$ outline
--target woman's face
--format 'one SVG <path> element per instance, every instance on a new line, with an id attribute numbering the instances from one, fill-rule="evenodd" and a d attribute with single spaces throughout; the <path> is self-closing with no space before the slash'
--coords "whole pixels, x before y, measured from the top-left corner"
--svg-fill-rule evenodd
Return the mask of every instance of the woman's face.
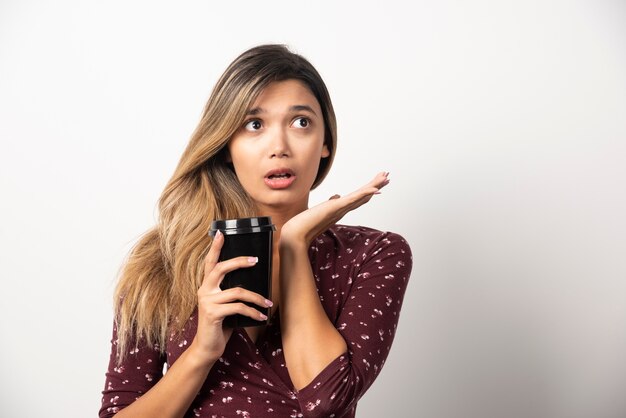
<path id="1" fill-rule="evenodd" d="M 264 89 L 248 111 L 245 122 L 228 143 L 229 159 L 232 163 L 239 181 L 258 206 L 262 214 L 267 211 L 286 210 L 302 211 L 308 207 L 308 196 L 317 174 L 321 159 L 328 157 L 330 153 L 324 142 L 324 122 L 320 106 L 317 100 L 305 84 L 295 79 L 271 83 Z"/>

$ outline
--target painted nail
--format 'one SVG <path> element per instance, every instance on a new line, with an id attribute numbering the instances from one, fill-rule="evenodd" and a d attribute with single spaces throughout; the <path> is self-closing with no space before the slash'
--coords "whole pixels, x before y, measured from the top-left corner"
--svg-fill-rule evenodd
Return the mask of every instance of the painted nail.
<path id="1" fill-rule="evenodd" d="M 222 235 L 221 231 L 219 230 L 217 230 L 215 236 L 215 238 L 217 238 Z"/>
<path id="2" fill-rule="evenodd" d="M 249 257 L 248 260 L 249 263 L 252 264 L 256 264 L 258 261 L 258 257 Z"/>
<path id="3" fill-rule="evenodd" d="M 261 320 L 267 320 L 268 317 L 264 314 L 259 312 L 259 317 L 260 315 Z"/>
<path id="4" fill-rule="evenodd" d="M 273 302 L 271 300 L 265 299 L 265 301 L 264 302 L 267 307 L 269 307 L 273 306 Z"/>

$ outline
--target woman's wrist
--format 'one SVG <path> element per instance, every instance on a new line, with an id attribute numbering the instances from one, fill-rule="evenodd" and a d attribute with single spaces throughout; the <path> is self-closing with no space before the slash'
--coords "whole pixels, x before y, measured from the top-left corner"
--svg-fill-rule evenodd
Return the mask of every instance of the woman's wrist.
<path id="1" fill-rule="evenodd" d="M 196 336 L 190 345 L 187 349 L 183 354 L 186 358 L 192 368 L 200 370 L 210 370 L 213 366 L 219 359 L 220 356 L 215 354 L 209 353 L 205 350 L 201 348 Z"/>
<path id="2" fill-rule="evenodd" d="M 297 249 L 308 248 L 310 241 L 304 232 L 300 231 L 296 228 L 292 228 L 288 223 L 281 228 L 280 235 L 280 248 L 290 248 Z"/>
<path id="3" fill-rule="evenodd" d="M 304 238 L 298 238 L 294 236 L 287 236 L 281 235 L 279 246 L 279 250 L 281 255 L 290 255 L 292 256 L 298 254 L 307 254 L 308 249 L 309 245 Z"/>

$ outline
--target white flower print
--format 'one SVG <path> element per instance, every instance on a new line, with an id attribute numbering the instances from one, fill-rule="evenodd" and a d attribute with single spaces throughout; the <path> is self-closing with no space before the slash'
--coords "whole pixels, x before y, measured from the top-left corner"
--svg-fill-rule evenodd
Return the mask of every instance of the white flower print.
<path id="1" fill-rule="evenodd" d="M 314 402 L 316 403 L 310 402 L 308 402 L 305 406 L 305 407 L 307 410 L 308 411 L 313 411 L 316 407 L 320 405 L 321 402 L 320 399 L 318 399 Z"/>
<path id="2" fill-rule="evenodd" d="M 220 358 L 186 416 L 225 418 L 278 417 L 302 418 L 306 415 L 322 415 L 326 418 L 343 416 L 352 417 L 358 400 L 380 372 L 391 345 L 410 271 L 410 253 L 407 245 L 402 245 L 397 235 L 384 233 L 365 228 L 333 226 L 310 245 L 309 250 L 312 271 L 321 304 L 347 342 L 347 356 L 341 356 L 333 363 L 331 373 L 325 373 L 313 381 L 309 389 L 301 391 L 288 390 L 281 378 L 287 374 L 278 322 L 269 325 L 257 344 L 252 343 L 240 329 L 234 332 L 240 338 L 230 338 L 225 353 Z M 195 336 L 198 318 L 195 312 L 184 325 L 186 331 L 172 335 L 165 347 L 142 343 L 128 349 L 134 356 L 120 365 L 111 363 L 107 376 L 102 411 L 110 415 L 122 405 L 128 405 L 152 387 L 165 371 L 164 362 L 171 364 L 178 360 Z"/>

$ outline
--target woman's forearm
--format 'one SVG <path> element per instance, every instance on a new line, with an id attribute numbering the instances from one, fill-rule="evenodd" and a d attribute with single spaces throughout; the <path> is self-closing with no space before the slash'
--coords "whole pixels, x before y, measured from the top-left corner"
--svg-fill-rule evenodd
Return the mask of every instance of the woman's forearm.
<path id="1" fill-rule="evenodd" d="M 280 248 L 280 288 L 281 294 L 280 313 L 283 348 L 289 374 L 296 389 L 302 389 L 330 363 L 336 358 L 347 350 L 346 342 L 327 316 L 321 303 L 317 291 L 308 256 L 308 246 L 304 241 L 296 243 L 281 239 Z"/>
<path id="2" fill-rule="evenodd" d="M 214 362 L 208 363 L 199 360 L 201 356 L 195 356 L 193 343 L 167 371 L 161 380 L 147 392 L 134 402 L 116 414 L 116 418 L 137 417 L 179 418 L 184 416 L 203 384 Z"/>

